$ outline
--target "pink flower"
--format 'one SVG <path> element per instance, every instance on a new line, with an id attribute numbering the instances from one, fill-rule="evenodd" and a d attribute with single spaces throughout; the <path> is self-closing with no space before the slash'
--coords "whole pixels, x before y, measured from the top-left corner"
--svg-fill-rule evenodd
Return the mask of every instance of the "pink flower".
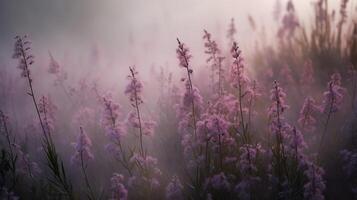
<path id="1" fill-rule="evenodd" d="M 231 186 L 228 179 L 224 173 L 222 172 L 220 173 L 215 175 L 207 180 L 208 183 L 207 184 L 215 190 L 228 191 L 230 190 Z"/>
<path id="2" fill-rule="evenodd" d="M 285 104 L 285 99 L 286 95 L 283 90 L 279 85 L 277 81 L 274 81 L 274 87 L 271 91 L 271 94 L 270 99 L 272 100 L 272 104 L 268 108 L 268 116 L 271 122 L 270 125 L 270 130 L 273 134 L 277 134 L 277 137 L 279 137 L 279 140 L 283 138 L 286 132 L 289 128 L 288 124 L 287 124 L 282 120 L 284 119 L 283 115 L 282 115 L 289 106 Z"/>
<path id="3" fill-rule="evenodd" d="M 23 152 L 20 146 L 21 145 L 15 144 L 17 143 L 12 143 L 12 145 L 16 153 L 17 158 L 16 162 L 18 163 L 16 164 L 18 172 L 19 172 L 28 176 L 29 177 L 34 177 L 38 176 L 41 172 L 41 170 L 36 162 L 31 161 L 29 155 Z"/>
<path id="4" fill-rule="evenodd" d="M 325 184 L 322 176 L 323 176 L 324 173 L 323 169 L 313 164 L 309 164 L 308 168 L 305 172 L 306 177 L 308 178 L 308 182 L 304 185 L 304 199 L 311 200 L 324 200 L 323 192 L 325 188 Z"/>
<path id="5" fill-rule="evenodd" d="M 332 74 L 330 82 L 328 84 L 328 91 L 324 92 L 324 98 L 323 102 L 322 109 L 324 113 L 333 113 L 337 112 L 340 108 L 343 102 L 343 98 L 346 91 L 345 88 L 341 87 L 341 77 L 339 73 Z"/>
<path id="6" fill-rule="evenodd" d="M 102 117 L 102 126 L 106 129 L 106 133 L 109 137 L 111 141 L 116 142 L 121 141 L 121 136 L 122 138 L 125 134 L 126 136 L 126 131 L 124 127 L 120 121 L 119 122 L 120 110 L 120 106 L 113 101 L 111 95 L 109 94 L 104 97 L 103 98 L 103 105 L 104 107 Z"/>
<path id="7" fill-rule="evenodd" d="M 45 130 L 48 135 L 52 133 L 54 131 L 55 115 L 56 110 L 57 112 L 57 107 L 53 104 L 50 97 L 48 96 L 42 96 L 39 101 L 38 106 L 39 112 L 43 121 Z"/>
<path id="8" fill-rule="evenodd" d="M 211 34 L 204 30 L 204 34 L 203 38 L 205 41 L 204 45 L 206 49 L 205 52 L 209 57 L 206 61 L 210 65 L 211 69 L 211 85 L 214 91 L 216 91 L 216 86 L 218 86 L 218 90 L 221 95 L 222 93 L 222 83 L 224 75 L 224 72 L 222 67 L 222 63 L 224 59 L 224 57 L 220 56 L 220 51 L 216 42 L 211 38 Z M 218 75 L 218 80 L 216 83 L 215 80 L 215 75 Z"/>
<path id="9" fill-rule="evenodd" d="M 124 185 L 123 183 L 124 181 L 124 176 L 120 174 L 116 173 L 114 173 L 110 180 L 111 182 L 111 196 L 110 200 L 127 200 L 128 196 L 128 191 Z"/>
<path id="10" fill-rule="evenodd" d="M 130 82 L 127 86 L 125 90 L 125 93 L 129 98 L 131 102 L 132 106 L 136 106 L 142 103 L 143 103 L 143 101 L 141 97 L 141 94 L 143 86 L 139 79 L 137 79 L 138 72 L 136 71 L 135 67 L 130 67 L 131 75 L 128 76 L 129 80 L 130 78 Z"/>
<path id="11" fill-rule="evenodd" d="M 242 52 L 239 48 L 238 44 L 235 42 L 234 41 L 231 50 L 231 54 L 234 59 L 232 68 L 231 69 L 231 78 L 232 86 L 235 88 L 239 88 L 239 87 L 243 88 L 249 80 L 244 71 L 245 66 L 244 65 L 244 60 L 241 54 L 242 54 Z"/>
<path id="12" fill-rule="evenodd" d="M 74 163 L 81 165 L 83 161 L 85 163 L 90 160 L 94 159 L 94 157 L 90 150 L 91 145 L 92 147 L 92 142 L 91 140 L 83 129 L 84 128 L 80 127 L 80 132 L 76 143 L 73 143 L 74 149 L 75 147 L 75 152 L 71 159 L 71 162 Z"/>
<path id="13" fill-rule="evenodd" d="M 166 190 L 166 195 L 165 195 L 167 200 L 182 200 L 184 199 L 183 192 L 183 187 L 180 181 L 177 176 L 174 176 L 171 180 L 169 184 L 167 185 Z"/>
<path id="14" fill-rule="evenodd" d="M 192 57 L 193 56 L 189 54 L 189 50 L 185 45 L 183 42 L 182 44 L 178 38 L 177 40 L 178 44 L 178 48 L 176 50 L 177 57 L 179 61 L 179 65 L 185 68 L 189 68 L 189 64 L 190 60 Z"/>
<path id="15" fill-rule="evenodd" d="M 23 35 L 25 36 L 16 36 L 15 39 L 16 40 L 14 50 L 13 58 L 19 60 L 18 68 L 22 70 L 21 76 L 24 77 L 28 77 L 30 81 L 31 80 L 30 76 L 30 72 L 29 67 L 30 66 L 34 63 L 34 57 L 31 53 L 31 46 L 30 48 L 31 43 L 28 39 L 27 35 Z"/>
<path id="16" fill-rule="evenodd" d="M 258 154 L 262 153 L 263 151 L 260 144 L 254 145 L 248 144 L 244 144 L 240 149 L 241 154 L 239 158 L 239 161 L 237 165 L 239 168 L 242 174 L 249 176 L 253 174 L 257 171 L 257 168 L 256 163 Z"/>
<path id="17" fill-rule="evenodd" d="M 156 122 L 151 120 L 147 120 L 149 121 L 145 121 L 143 124 L 143 134 L 149 136 L 153 136 L 154 134 L 155 129 L 156 125 Z"/>
<path id="18" fill-rule="evenodd" d="M 321 111 L 320 107 L 317 104 L 316 106 L 315 100 L 311 97 L 307 97 L 305 100 L 303 105 L 300 111 L 298 122 L 304 131 L 312 132 L 315 130 L 317 121 L 315 115 Z"/>
<path id="19" fill-rule="evenodd" d="M 50 74 L 54 74 L 56 76 L 55 85 L 58 84 L 60 84 L 68 78 L 68 74 L 64 71 L 62 69 L 60 65 L 55 59 L 49 51 L 49 53 L 50 59 L 48 71 Z"/>

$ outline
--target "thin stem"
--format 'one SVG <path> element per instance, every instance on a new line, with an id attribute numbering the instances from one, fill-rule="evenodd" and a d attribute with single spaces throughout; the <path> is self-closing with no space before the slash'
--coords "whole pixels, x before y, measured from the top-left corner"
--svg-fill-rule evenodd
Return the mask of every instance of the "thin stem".
<path id="1" fill-rule="evenodd" d="M 139 101 L 137 91 L 136 85 L 134 88 L 134 89 L 135 107 L 138 120 L 139 126 L 139 130 L 140 136 L 139 134 L 140 146 L 141 156 L 145 158 L 146 155 L 145 154 L 143 144 L 143 135 L 142 128 L 141 117 L 139 107 Z M 135 74 L 133 69 L 131 68 L 129 68 L 131 72 L 132 76 L 132 81 L 135 81 L 135 84 L 137 83 L 136 80 Z"/>
<path id="2" fill-rule="evenodd" d="M 82 173 L 83 173 L 86 185 L 87 188 L 90 193 L 91 199 L 94 199 L 92 200 L 96 199 L 93 191 L 90 185 L 88 177 L 86 171 L 86 167 L 84 163 L 83 154 L 83 150 L 81 150 L 80 153 L 81 165 Z M 82 133 L 83 131 L 82 127 L 81 126 L 80 129 Z"/>

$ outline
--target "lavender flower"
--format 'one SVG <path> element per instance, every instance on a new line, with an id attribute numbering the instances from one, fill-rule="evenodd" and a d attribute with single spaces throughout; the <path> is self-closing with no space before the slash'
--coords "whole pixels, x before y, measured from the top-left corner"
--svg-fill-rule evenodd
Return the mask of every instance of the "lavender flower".
<path id="1" fill-rule="evenodd" d="M 246 176 L 253 175 L 256 171 L 257 173 L 257 166 L 255 165 L 256 163 L 258 154 L 263 152 L 263 151 L 260 144 L 255 145 L 245 144 L 240 148 L 240 150 L 241 154 L 237 165 L 239 166 L 240 172 L 244 175 L 248 175 Z"/>
<path id="2" fill-rule="evenodd" d="M 29 66 L 31 66 L 34 62 L 34 56 L 30 53 L 31 49 L 30 45 L 31 43 L 28 39 L 27 35 L 23 35 L 25 36 L 16 36 L 15 39 L 16 40 L 14 50 L 13 58 L 19 60 L 18 68 L 21 69 L 22 73 L 21 74 L 22 77 L 28 77 L 30 81 L 31 80 Z"/>
<path id="3" fill-rule="evenodd" d="M 56 105 L 53 104 L 51 98 L 48 96 L 42 96 L 39 101 L 38 108 L 40 114 L 43 121 L 45 130 L 47 135 L 50 135 L 54 130 L 55 117 L 55 113 L 57 110 L 57 109 Z"/>
<path id="4" fill-rule="evenodd" d="M 329 113 L 333 113 L 337 112 L 340 108 L 342 104 L 345 91 L 345 88 L 341 87 L 341 75 L 338 73 L 332 74 L 330 82 L 328 84 L 328 89 L 325 93 L 324 91 L 324 99 L 322 107 L 323 112 L 328 114 Z"/>
<path id="5" fill-rule="evenodd" d="M 84 128 L 80 127 L 80 132 L 76 143 L 73 143 L 74 149 L 75 147 L 75 152 L 71 159 L 71 162 L 74 163 L 81 165 L 82 162 L 86 163 L 87 162 L 90 160 L 94 159 L 94 157 L 90 150 L 91 145 L 92 147 L 92 142 L 91 140 L 83 129 Z"/>
<path id="6" fill-rule="evenodd" d="M 111 94 L 109 94 L 104 97 L 103 98 L 103 105 L 104 107 L 102 117 L 102 125 L 105 129 L 107 134 L 111 141 L 116 142 L 121 141 L 121 138 L 126 135 L 126 131 L 123 126 L 123 125 L 119 120 L 120 112 L 120 108 L 119 104 L 116 104 L 112 99 Z"/>
<path id="7" fill-rule="evenodd" d="M 350 151 L 345 149 L 341 151 L 340 152 L 342 159 L 343 164 L 342 168 L 345 174 L 347 175 L 348 179 L 348 180 L 352 180 L 351 187 L 352 187 L 352 191 L 354 195 L 355 199 L 357 196 L 357 186 L 355 182 L 353 181 L 357 174 L 357 152 L 355 151 Z"/>
<path id="8" fill-rule="evenodd" d="M 278 138 L 278 140 L 282 140 L 284 135 L 284 131 L 288 128 L 287 124 L 283 122 L 284 117 L 282 115 L 289 106 L 285 103 L 285 99 L 286 95 L 282 88 L 280 87 L 278 82 L 274 80 L 274 87 L 271 91 L 271 94 L 270 99 L 272 100 L 272 104 L 268 109 L 268 116 L 271 121 L 270 126 L 270 130 L 271 132 L 276 134 Z M 281 141 L 277 141 L 281 143 L 283 142 Z"/>
<path id="9" fill-rule="evenodd" d="M 316 128 L 316 121 L 317 123 L 316 117 L 315 117 L 317 113 L 321 112 L 320 106 L 316 105 L 315 100 L 311 97 L 307 97 L 305 100 L 303 105 L 300 111 L 298 122 L 304 131 L 311 132 L 313 132 Z"/>
<path id="10" fill-rule="evenodd" d="M 306 159 L 303 151 L 307 148 L 304 138 L 300 131 L 294 127 L 292 127 L 287 139 L 286 151 L 292 155 L 295 160 L 297 160 L 301 167 L 305 165 L 307 161 Z"/>
<path id="11" fill-rule="evenodd" d="M 308 168 L 305 172 L 306 177 L 307 175 L 308 181 L 304 186 L 304 199 L 311 200 L 324 200 L 323 192 L 325 188 L 325 184 L 322 175 L 323 177 L 324 172 L 323 169 L 311 163 L 312 164 L 309 164 Z"/>
<path id="12" fill-rule="evenodd" d="M 32 178 L 39 175 L 41 172 L 41 170 L 36 162 L 31 161 L 29 155 L 23 152 L 21 148 L 18 144 L 14 143 L 12 145 L 16 153 L 17 157 L 17 170 L 21 173 L 27 175 L 27 176 Z"/>
<path id="13" fill-rule="evenodd" d="M 224 173 L 225 172 L 221 172 L 221 173 L 215 175 L 207 180 L 206 179 L 207 184 L 215 190 L 224 191 L 229 191 L 231 188 L 231 184 L 230 184 L 228 179 Z"/>
<path id="14" fill-rule="evenodd" d="M 183 191 L 183 187 L 180 181 L 177 176 L 174 176 L 171 180 L 169 184 L 167 185 L 166 190 L 166 195 L 165 195 L 167 200 L 183 200 L 184 198 Z"/>
<path id="15" fill-rule="evenodd" d="M 55 84 L 60 84 L 67 93 L 63 85 L 63 83 L 66 79 L 67 81 L 68 75 L 65 71 L 64 72 L 60 65 L 55 59 L 51 53 L 52 52 L 49 52 L 50 60 L 48 70 L 49 73 L 55 75 L 56 77 Z"/>
<path id="16" fill-rule="evenodd" d="M 222 92 L 222 88 L 223 74 L 222 62 L 224 59 L 224 57 L 220 56 L 219 57 L 220 51 L 216 42 L 211 38 L 211 34 L 205 30 L 204 29 L 204 34 L 203 38 L 205 41 L 204 45 L 206 49 L 205 52 L 209 57 L 206 61 L 208 63 L 212 63 L 210 64 L 211 70 L 211 82 L 213 91 L 216 91 L 215 75 L 217 74 L 218 76 L 218 80 L 217 84 L 219 93 L 221 96 Z"/>
<path id="17" fill-rule="evenodd" d="M 239 48 L 238 44 L 235 42 L 233 42 L 233 45 L 231 49 L 231 54 L 234 59 L 233 64 L 231 71 L 231 78 L 232 86 L 235 88 L 244 87 L 244 86 L 249 80 L 244 71 L 245 66 L 244 65 L 244 60 L 241 54 L 242 54 L 242 52 Z"/>
<path id="18" fill-rule="evenodd" d="M 352 176 L 357 175 L 357 153 L 352 151 L 346 150 L 347 149 L 343 150 L 340 153 L 342 157 L 343 163 L 344 161 L 343 169 L 349 178 L 350 177 L 354 177 Z"/>
<path id="19" fill-rule="evenodd" d="M 189 63 L 192 56 L 189 52 L 189 50 L 185 45 L 183 42 L 182 44 L 178 38 L 177 40 L 178 44 L 178 48 L 176 50 L 177 57 L 179 61 L 179 65 L 183 67 L 188 69 L 190 73 L 192 73 L 192 69 L 189 69 Z"/>
<path id="20" fill-rule="evenodd" d="M 125 93 L 129 98 L 131 102 L 132 106 L 134 106 L 134 107 L 143 103 L 143 101 L 141 95 L 142 90 L 143 86 L 139 79 L 137 79 L 138 72 L 136 71 L 135 67 L 130 67 L 131 74 L 127 77 L 130 79 L 130 83 L 128 84 L 126 88 Z"/>
<path id="21" fill-rule="evenodd" d="M 128 196 L 128 191 L 123 183 L 124 181 L 124 176 L 120 174 L 116 173 L 114 173 L 110 180 L 111 182 L 111 196 L 110 200 L 127 200 Z"/>

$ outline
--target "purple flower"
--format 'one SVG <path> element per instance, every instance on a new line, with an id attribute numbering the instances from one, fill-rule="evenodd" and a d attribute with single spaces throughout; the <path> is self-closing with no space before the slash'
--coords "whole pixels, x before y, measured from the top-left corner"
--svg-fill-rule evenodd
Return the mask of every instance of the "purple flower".
<path id="1" fill-rule="evenodd" d="M 106 133 L 109 137 L 111 141 L 116 142 L 120 141 L 123 136 L 126 135 L 126 131 L 122 124 L 119 120 L 120 114 L 120 106 L 113 101 L 111 95 L 109 94 L 102 98 L 102 100 L 104 108 L 102 116 L 102 121 L 101 119 L 102 125 L 106 131 Z"/>
<path id="2" fill-rule="evenodd" d="M 94 159 L 94 157 L 90 150 L 91 145 L 92 147 L 92 142 L 91 140 L 83 129 L 84 128 L 80 127 L 80 132 L 76 143 L 73 143 L 75 150 L 74 154 L 71 159 L 71 162 L 74 163 L 81 165 L 83 163 L 81 162 L 85 163 L 90 160 Z"/>
<path id="3" fill-rule="evenodd" d="M 30 76 L 30 72 L 29 67 L 30 66 L 34 63 L 34 57 L 31 53 L 31 46 L 30 48 L 31 43 L 28 39 L 27 35 L 23 35 L 25 36 L 16 36 L 15 39 L 16 40 L 14 50 L 13 58 L 19 60 L 18 68 L 22 70 L 21 76 L 24 77 L 28 77 L 30 81 L 31 80 Z"/>
<path id="4" fill-rule="evenodd" d="M 212 177 L 208 179 L 206 184 L 211 187 L 215 190 L 229 191 L 231 187 L 231 184 L 230 184 L 228 179 L 224 173 L 222 172 L 218 174 L 217 174 Z"/>
<path id="5" fill-rule="evenodd" d="M 263 151 L 260 144 L 254 145 L 248 144 L 244 144 L 241 148 L 240 146 L 240 151 L 241 153 L 239 159 L 238 164 L 237 164 L 240 170 L 240 171 L 243 175 L 250 176 L 257 172 L 257 168 L 256 163 L 258 154 L 263 152 Z"/>
<path id="6" fill-rule="evenodd" d="M 286 95 L 283 90 L 279 85 L 278 81 L 274 81 L 274 87 L 271 91 L 271 93 L 270 100 L 271 98 L 273 104 L 268 107 L 268 116 L 270 120 L 270 131 L 274 134 L 276 134 L 279 139 L 279 140 L 283 140 L 284 134 L 289 127 L 283 120 L 284 119 L 283 115 L 282 115 L 289 106 L 285 104 L 285 99 Z"/>
<path id="7" fill-rule="evenodd" d="M 55 84 L 60 84 L 68 78 L 68 74 L 64 71 L 62 69 L 60 65 L 55 59 L 49 51 L 49 53 L 50 59 L 48 71 L 50 74 L 54 74 L 56 77 Z"/>
<path id="8" fill-rule="evenodd" d="M 357 175 L 357 152 L 351 151 L 344 149 L 346 150 L 342 150 L 340 153 L 342 157 L 343 163 L 344 161 L 343 169 L 347 175 L 348 177 L 352 177 Z"/>
<path id="9" fill-rule="evenodd" d="M 331 76 L 331 79 L 328 84 L 328 89 L 324 94 L 324 98 L 323 102 L 322 109 L 324 113 L 333 113 L 337 112 L 340 108 L 343 102 L 344 95 L 346 91 L 345 88 L 341 87 L 341 77 L 339 73 L 336 73 Z"/>
<path id="10" fill-rule="evenodd" d="M 56 110 L 57 112 L 57 107 L 53 104 L 51 98 L 48 96 L 42 96 L 39 101 L 38 105 L 38 109 L 44 124 L 43 124 L 47 135 L 49 135 L 54 131 L 55 115 Z"/>
<path id="11" fill-rule="evenodd" d="M 204 34 L 203 38 L 205 41 L 204 45 L 206 49 L 205 52 L 209 57 L 206 61 L 208 64 L 211 63 L 210 65 L 211 69 L 211 82 L 213 90 L 214 91 L 216 91 L 216 86 L 218 86 L 218 90 L 220 94 L 221 95 L 223 91 L 222 84 L 222 83 L 224 76 L 224 72 L 222 67 L 222 63 L 224 59 L 224 57 L 220 56 L 220 51 L 216 42 L 211 38 L 211 34 L 205 30 L 204 29 Z M 215 80 L 215 77 L 216 73 L 218 76 L 218 81 L 216 84 Z"/>
<path id="12" fill-rule="evenodd" d="M 32 178 L 39 175 L 41 172 L 41 170 L 36 162 L 31 161 L 29 155 L 23 152 L 21 148 L 18 144 L 14 143 L 12 143 L 12 145 L 16 153 L 17 159 L 17 170 L 22 174 L 24 174 L 28 176 L 28 177 L 32 177 Z"/>
<path id="13" fill-rule="evenodd" d="M 144 121 L 143 126 L 143 134 L 147 136 L 153 136 L 154 134 L 155 129 L 156 125 L 156 122 L 151 120 L 147 120 L 149 121 Z"/>
<path id="14" fill-rule="evenodd" d="M 307 170 L 305 172 L 306 178 L 307 176 L 308 181 L 304 186 L 304 199 L 311 200 L 324 200 L 323 192 L 325 188 L 325 184 L 323 179 L 323 175 L 324 173 L 323 169 L 311 163 L 308 166 Z"/>
<path id="15" fill-rule="evenodd" d="M 178 38 L 177 40 L 178 44 L 178 48 L 176 50 L 177 57 L 179 61 L 179 65 L 183 67 L 188 69 L 189 68 L 189 64 L 190 60 L 192 57 L 192 55 L 190 55 L 189 50 L 185 45 L 183 42 L 182 44 Z"/>
<path id="16" fill-rule="evenodd" d="M 321 111 L 320 107 L 317 104 L 316 106 L 315 100 L 311 97 L 307 97 L 305 100 L 303 105 L 300 111 L 298 122 L 304 131 L 312 132 L 315 130 L 317 121 L 315 115 Z"/>
<path id="17" fill-rule="evenodd" d="M 231 69 L 231 78 L 232 86 L 235 88 L 244 87 L 249 80 L 244 71 L 245 66 L 244 65 L 244 60 L 241 55 L 242 53 L 237 43 L 235 42 L 234 41 L 231 50 L 231 54 L 234 59 L 232 68 Z"/>
<path id="18" fill-rule="evenodd" d="M 110 180 L 111 182 L 111 196 L 110 200 L 127 200 L 128 196 L 128 191 L 123 183 L 124 181 L 124 176 L 120 174 L 116 173 L 114 173 Z"/>
<path id="19" fill-rule="evenodd" d="M 165 195 L 167 200 L 182 200 L 184 199 L 183 192 L 183 187 L 180 181 L 177 176 L 174 176 L 171 180 L 169 184 L 167 185 L 166 190 L 166 195 Z"/>
<path id="20" fill-rule="evenodd" d="M 125 90 L 125 94 L 128 96 L 133 107 L 140 105 L 143 101 L 141 97 L 143 86 L 139 79 L 137 79 L 138 73 L 135 68 L 136 67 L 130 67 L 131 74 L 127 77 L 130 81 Z"/>

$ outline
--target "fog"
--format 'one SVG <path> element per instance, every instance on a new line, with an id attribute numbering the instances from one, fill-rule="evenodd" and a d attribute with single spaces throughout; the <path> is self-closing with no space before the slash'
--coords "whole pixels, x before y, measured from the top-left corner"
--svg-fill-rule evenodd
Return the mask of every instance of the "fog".
<path id="1" fill-rule="evenodd" d="M 357 108 L 357 0 L 100 0 L 0 0 L 0 199 L 87 199 L 91 200 L 102 199 L 120 200 L 135 199 L 198 200 L 243 199 L 356 199 L 357 183 L 357 142 L 356 138 Z M 229 33 L 232 26 L 237 32 Z"/>
<path id="2" fill-rule="evenodd" d="M 0 0 L 0 25 L 1 29 L 0 36 L 2 60 L 9 58 L 11 53 L 7 50 L 12 47 L 14 34 L 28 34 L 33 42 L 36 54 L 39 59 L 47 59 L 47 51 L 49 50 L 61 61 L 68 59 L 77 60 L 87 58 L 93 48 L 98 48 L 99 52 L 106 60 L 111 60 L 106 63 L 114 68 L 122 68 L 135 64 L 146 68 L 152 64 L 162 65 L 166 62 L 176 65 L 175 54 L 176 37 L 181 37 L 199 57 L 203 45 L 199 40 L 202 36 L 203 28 L 214 33 L 216 38 L 224 38 L 231 18 L 236 18 L 238 40 L 245 50 L 254 43 L 256 35 L 253 35 L 247 19 L 248 14 L 253 16 L 259 29 L 264 26 L 268 34 L 275 34 L 272 14 L 276 0 L 253 0 L 249 1 L 235 0 L 211 1 L 189 0 L 176 1 L 168 0 L 107 0 L 103 1 L 89 0 L 60 0 L 56 1 L 36 0 L 27 1 L 21 0 Z M 311 0 L 300 0 L 295 2 L 299 16 L 306 20 L 311 17 Z M 285 6 L 285 1 L 281 0 L 283 10 Z M 338 5 L 338 0 L 330 2 Z"/>

